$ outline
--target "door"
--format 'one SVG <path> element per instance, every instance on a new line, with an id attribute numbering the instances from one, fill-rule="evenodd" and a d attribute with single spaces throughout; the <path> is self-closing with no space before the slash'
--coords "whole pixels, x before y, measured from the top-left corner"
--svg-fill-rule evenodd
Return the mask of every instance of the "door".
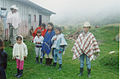
<path id="1" fill-rule="evenodd" d="M 28 18 L 28 26 L 30 30 L 31 27 L 31 15 L 29 13 Z"/>
<path id="2" fill-rule="evenodd" d="M 42 15 L 39 15 L 39 27 L 42 23 Z"/>

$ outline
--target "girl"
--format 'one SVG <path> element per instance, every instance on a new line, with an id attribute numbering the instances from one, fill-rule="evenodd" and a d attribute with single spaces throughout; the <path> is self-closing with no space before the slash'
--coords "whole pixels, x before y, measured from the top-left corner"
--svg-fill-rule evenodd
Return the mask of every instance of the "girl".
<path id="1" fill-rule="evenodd" d="M 34 39 L 35 46 L 36 56 L 36 63 L 39 63 L 39 59 L 38 61 L 39 58 L 39 54 L 40 56 L 40 64 L 42 64 L 43 54 L 41 51 L 44 38 L 45 37 L 41 36 L 41 30 L 38 30 L 37 33 L 37 35 Z"/>
<path id="2" fill-rule="evenodd" d="M 47 31 L 45 35 L 42 47 L 42 52 L 44 52 L 46 59 L 46 65 L 50 65 L 52 62 L 52 53 L 50 53 L 51 51 L 52 42 L 51 41 L 52 38 L 55 34 L 54 29 L 54 25 L 52 23 L 48 23 Z"/>
<path id="3" fill-rule="evenodd" d="M 0 38 L 0 79 L 6 79 L 6 75 L 5 70 L 7 67 L 7 54 L 4 50 L 4 47 L 3 42 Z"/>
<path id="4" fill-rule="evenodd" d="M 79 76 L 82 76 L 83 75 L 84 61 L 84 57 L 86 57 L 86 62 L 88 73 L 88 77 L 90 77 L 91 69 L 91 60 L 95 60 L 97 56 L 99 56 L 98 52 L 100 52 L 100 50 L 97 42 L 93 34 L 89 32 L 90 27 L 90 23 L 89 22 L 85 22 L 84 24 L 83 31 L 78 37 L 78 38 L 75 43 L 72 49 L 74 53 L 73 55 L 73 59 L 80 58 L 80 72 Z"/>
<path id="5" fill-rule="evenodd" d="M 65 40 L 64 36 L 61 32 L 61 28 L 57 27 L 56 26 L 55 32 L 55 36 L 53 36 L 52 41 L 53 43 L 52 48 L 54 48 L 54 61 L 53 66 L 56 66 L 57 62 L 57 56 L 59 60 L 59 70 L 63 69 L 62 68 L 62 54 L 64 51 L 66 45 L 67 47 L 67 42 Z"/>
<path id="6" fill-rule="evenodd" d="M 23 41 L 23 37 L 20 35 L 16 37 L 16 44 L 14 45 L 13 52 L 13 59 L 16 59 L 17 69 L 17 74 L 15 75 L 18 79 L 19 78 L 22 76 L 23 72 L 24 59 L 27 57 L 28 53 L 27 47 L 25 43 Z"/>

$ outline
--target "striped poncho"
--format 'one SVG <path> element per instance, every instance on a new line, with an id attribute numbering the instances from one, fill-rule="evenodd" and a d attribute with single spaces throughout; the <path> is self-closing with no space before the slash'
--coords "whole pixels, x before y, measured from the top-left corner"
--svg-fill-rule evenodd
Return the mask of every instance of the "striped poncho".
<path id="1" fill-rule="evenodd" d="M 72 51 L 74 52 L 73 55 L 73 60 L 80 57 L 82 54 L 86 54 L 90 59 L 91 60 L 95 60 L 97 57 L 98 56 L 100 55 L 94 54 L 100 52 L 100 50 L 97 42 L 93 34 L 89 32 L 86 34 L 83 32 L 78 36 L 78 38 L 75 42 L 74 47 L 73 45 Z"/>

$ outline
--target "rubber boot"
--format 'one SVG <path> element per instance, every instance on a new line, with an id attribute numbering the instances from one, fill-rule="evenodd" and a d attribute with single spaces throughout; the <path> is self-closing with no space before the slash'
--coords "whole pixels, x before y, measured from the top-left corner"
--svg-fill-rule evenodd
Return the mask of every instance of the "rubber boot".
<path id="1" fill-rule="evenodd" d="M 16 78 L 19 74 L 19 69 L 17 67 L 17 74 L 16 72 L 15 76 Z"/>
<path id="2" fill-rule="evenodd" d="M 80 74 L 77 76 L 82 76 L 83 74 L 83 68 L 80 68 Z"/>
<path id="3" fill-rule="evenodd" d="M 36 62 L 38 65 L 39 62 L 38 57 L 36 57 Z"/>
<path id="4" fill-rule="evenodd" d="M 46 64 L 44 64 L 48 66 L 49 58 L 46 58 Z"/>
<path id="5" fill-rule="evenodd" d="M 18 76 L 16 77 L 18 78 L 22 77 L 23 73 L 23 70 L 20 70 L 20 72 Z"/>
<path id="6" fill-rule="evenodd" d="M 49 67 L 52 63 L 52 60 L 54 59 L 50 59 L 49 57 Z"/>
<path id="7" fill-rule="evenodd" d="M 57 63 L 53 63 L 53 67 L 56 67 Z"/>
<path id="8" fill-rule="evenodd" d="M 59 64 L 59 71 L 63 70 L 62 69 L 62 64 Z"/>
<path id="9" fill-rule="evenodd" d="M 88 71 L 88 78 L 90 78 L 91 77 L 90 72 L 91 74 L 91 69 L 87 69 Z"/>
<path id="10" fill-rule="evenodd" d="M 42 60 L 44 59 L 40 58 L 40 64 L 42 64 Z"/>

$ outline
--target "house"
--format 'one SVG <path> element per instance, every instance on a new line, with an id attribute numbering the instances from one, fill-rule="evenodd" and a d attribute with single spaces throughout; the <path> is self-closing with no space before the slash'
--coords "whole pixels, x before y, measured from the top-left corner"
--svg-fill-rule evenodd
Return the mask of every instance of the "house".
<path id="1" fill-rule="evenodd" d="M 24 36 L 27 36 L 30 29 L 31 29 L 32 25 L 34 29 L 40 25 L 42 24 L 40 23 L 44 23 L 48 24 L 46 23 L 50 22 L 50 17 L 52 14 L 56 14 L 55 13 L 40 6 L 28 0 L 0 0 L 0 8 L 6 8 L 8 13 L 9 10 L 10 12 L 10 7 L 15 4 L 19 9 L 19 11 L 18 9 L 21 18 L 21 22 L 19 26 L 20 26 L 18 31 L 20 32 L 18 33 Z M 9 30 L 8 25 L 6 25 L 7 27 L 5 30 L 5 38 L 7 39 L 9 36 Z"/>

